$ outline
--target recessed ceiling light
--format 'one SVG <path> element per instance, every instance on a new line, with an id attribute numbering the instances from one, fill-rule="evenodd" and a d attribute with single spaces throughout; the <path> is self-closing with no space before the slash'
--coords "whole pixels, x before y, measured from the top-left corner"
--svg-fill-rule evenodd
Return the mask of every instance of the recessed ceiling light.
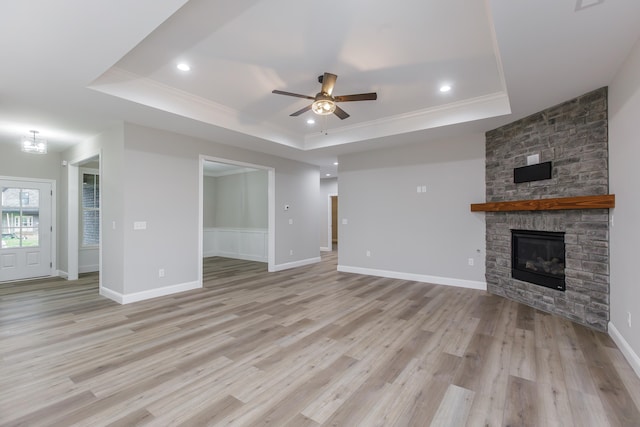
<path id="1" fill-rule="evenodd" d="M 325 176 L 328 177 L 332 175 L 330 173 L 326 173 Z"/>
<path id="2" fill-rule="evenodd" d="M 310 125 L 315 124 L 315 120 L 310 118 L 311 119 L 309 119 L 305 122 Z"/>
<path id="3" fill-rule="evenodd" d="M 337 166 L 338 164 L 339 166 L 339 162 L 334 162 L 333 165 Z"/>
<path id="4" fill-rule="evenodd" d="M 184 63 L 179 63 L 177 66 L 178 69 L 182 71 L 190 71 L 191 69 L 191 68 L 188 64 Z"/>
<path id="5" fill-rule="evenodd" d="M 446 84 L 440 87 L 440 92 L 448 92 L 453 88 L 450 85 Z"/>

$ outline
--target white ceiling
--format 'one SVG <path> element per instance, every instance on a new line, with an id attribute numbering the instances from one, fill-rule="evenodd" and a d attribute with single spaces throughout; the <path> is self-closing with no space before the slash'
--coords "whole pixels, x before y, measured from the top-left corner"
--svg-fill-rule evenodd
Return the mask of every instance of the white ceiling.
<path id="1" fill-rule="evenodd" d="M 324 173 L 336 173 L 333 164 L 339 154 L 443 137 L 462 132 L 485 131 L 610 83 L 640 34 L 640 0 L 404 0 L 390 3 L 355 0 L 304 2 L 293 0 L 164 0 L 89 2 L 78 0 L 33 0 L 26 2 L 3 2 L 0 18 L 0 48 L 4 66 L 0 68 L 0 142 L 12 143 L 33 128 L 51 142 L 50 150 L 61 150 L 109 128 L 114 122 L 124 120 L 287 157 L 319 165 Z M 309 100 L 272 94 L 273 88 L 312 96 L 321 89 L 316 77 L 327 71 L 338 75 L 334 95 L 377 91 L 379 100 L 339 104 L 352 116 L 343 121 L 335 116 L 316 117 L 315 126 L 305 123 L 312 111 L 295 118 L 288 115 L 309 104 Z M 175 69 L 178 62 L 190 63 L 191 71 L 185 73 Z M 438 88 L 446 82 L 454 88 L 444 95 Z"/>

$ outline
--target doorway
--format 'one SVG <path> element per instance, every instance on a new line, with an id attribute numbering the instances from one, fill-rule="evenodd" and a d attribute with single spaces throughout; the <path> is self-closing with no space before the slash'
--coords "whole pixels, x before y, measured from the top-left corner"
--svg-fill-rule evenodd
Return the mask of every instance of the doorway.
<path id="1" fill-rule="evenodd" d="M 0 179 L 0 186 L 1 201 L 0 206 L 0 227 L 1 233 L 0 258 L 0 282 L 29 279 L 52 275 L 53 267 L 53 202 L 53 182 L 6 179 Z"/>
<path id="2" fill-rule="evenodd" d="M 88 153 L 83 157 L 62 163 L 67 169 L 67 271 L 59 271 L 60 275 L 68 280 L 77 280 L 79 273 L 98 271 L 99 277 L 99 286 L 102 290 L 102 229 L 101 225 L 102 195 L 100 189 L 102 185 L 101 174 L 101 152 L 92 155 Z M 88 223 L 92 225 L 92 232 L 86 233 Z M 92 236 L 91 240 L 87 240 L 86 236 Z M 92 179 L 84 175 L 93 175 Z"/>
<path id="3" fill-rule="evenodd" d="M 198 259 L 199 265 L 200 283 L 203 284 L 203 259 L 205 255 L 220 254 L 221 245 L 205 245 L 205 221 L 204 217 L 205 207 L 205 168 L 228 168 L 261 171 L 267 173 L 267 189 L 266 193 L 267 205 L 267 224 L 265 236 L 261 240 L 255 238 L 259 234 L 248 236 L 245 230 L 239 228 L 228 233 L 224 230 L 206 230 L 218 234 L 214 239 L 223 235 L 224 243 L 222 248 L 228 255 L 233 251 L 234 257 L 266 262 L 268 271 L 275 271 L 275 169 L 271 167 L 202 155 L 200 155 L 199 182 L 199 254 Z M 266 259 L 253 259 L 251 258 L 261 252 L 266 255 Z M 249 249 L 249 253 L 245 253 L 239 257 L 240 248 Z M 217 163 L 217 167 L 212 165 Z"/>
<path id="4" fill-rule="evenodd" d="M 335 195 L 330 196 L 331 200 L 331 236 L 332 250 L 336 250 L 338 242 L 338 197 L 339 196 Z"/>
<path id="5" fill-rule="evenodd" d="M 100 244 L 100 191 L 101 185 L 99 169 L 99 159 L 95 157 L 78 164 L 79 168 L 79 181 L 78 185 L 79 199 L 79 219 L 78 223 L 79 227 L 78 234 L 79 234 L 78 273 L 99 272 Z"/>
<path id="6" fill-rule="evenodd" d="M 267 263 L 268 207 L 268 174 L 266 170 L 246 167 L 225 163 L 204 161 L 203 194 L 203 257 L 222 257 Z"/>

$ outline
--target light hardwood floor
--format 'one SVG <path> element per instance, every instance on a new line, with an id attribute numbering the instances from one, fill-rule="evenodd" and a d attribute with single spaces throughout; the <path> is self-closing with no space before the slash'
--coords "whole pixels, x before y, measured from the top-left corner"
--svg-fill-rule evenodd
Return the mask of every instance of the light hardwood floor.
<path id="1" fill-rule="evenodd" d="M 336 254 L 325 254 L 322 264 L 269 274 L 263 264 L 219 258 L 205 259 L 205 289 L 122 306 L 97 295 L 97 275 L 86 275 L 74 282 L 55 279 L 0 285 L 0 425 L 14 426 L 255 425 L 286 426 L 640 426 L 640 382 L 607 335 L 481 291 L 336 272 Z"/>

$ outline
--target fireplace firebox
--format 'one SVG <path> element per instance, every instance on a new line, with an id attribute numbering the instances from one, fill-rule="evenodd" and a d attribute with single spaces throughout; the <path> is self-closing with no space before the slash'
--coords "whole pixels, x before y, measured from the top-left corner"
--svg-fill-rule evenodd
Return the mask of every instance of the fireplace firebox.
<path id="1" fill-rule="evenodd" d="M 521 230 L 511 230 L 512 234 L 512 278 L 532 283 L 561 291 L 565 291 L 565 247 L 564 238 L 565 232 L 556 232 Z"/>

